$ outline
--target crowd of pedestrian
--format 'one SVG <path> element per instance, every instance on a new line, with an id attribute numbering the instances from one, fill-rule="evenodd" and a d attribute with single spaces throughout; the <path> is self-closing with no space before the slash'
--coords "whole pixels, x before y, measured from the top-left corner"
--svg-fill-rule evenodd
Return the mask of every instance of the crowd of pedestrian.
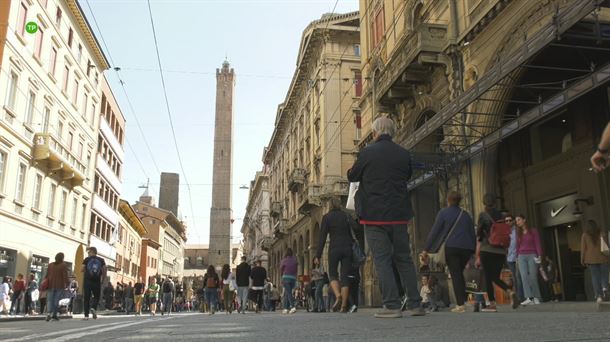
<path id="1" fill-rule="evenodd" d="M 391 140 L 395 130 L 394 122 L 389 117 L 380 117 L 372 123 L 373 142 L 363 149 L 347 175 L 350 182 L 358 182 L 358 189 L 354 196 L 356 221 L 343 209 L 340 198 L 331 198 L 329 212 L 322 218 L 321 231 L 307 286 L 298 280 L 298 261 L 289 247 L 280 264 L 281 290 L 269 280 L 266 269 L 257 260 L 252 268 L 244 258 L 234 271 L 228 264 L 223 265 L 219 276 L 214 265 L 209 266 L 200 286 L 190 298 L 185 298 L 182 284 L 169 277 L 162 279 L 152 276 L 147 282 L 107 284 L 102 291 L 102 280 L 106 278 L 106 266 L 94 247 L 88 248 L 88 256 L 83 262 L 83 297 L 84 316 L 96 318 L 98 305 L 103 295 L 105 307 L 139 315 L 144 311 L 170 316 L 171 312 L 196 309 L 212 314 L 222 310 L 225 314 L 268 311 L 274 311 L 281 302 L 282 314 L 294 314 L 300 304 L 313 312 L 356 312 L 358 305 L 360 276 L 362 235 L 366 237 L 379 283 L 383 306 L 374 316 L 380 318 L 399 318 L 405 307 L 412 316 L 422 316 L 450 304 L 442 297 L 438 279 L 429 272 L 432 262 L 445 266 L 451 279 L 455 305 L 450 312 L 464 313 L 469 291 L 475 303 L 475 311 L 497 312 L 496 287 L 507 294 L 514 310 L 521 306 L 538 305 L 543 301 L 543 293 L 551 300 L 558 300 L 561 289 L 557 266 L 550 256 L 544 254 L 539 231 L 529 225 L 525 214 L 514 215 L 496 208 L 497 197 L 490 192 L 483 197 L 483 209 L 478 215 L 475 223 L 471 214 L 461 206 L 462 195 L 455 191 L 449 191 L 446 198 L 447 207 L 439 211 L 420 255 L 420 287 L 414 260 L 411 256 L 408 226 L 414 215 L 406 185 L 412 174 L 410 153 Z M 5 275 L 0 286 L 0 314 L 34 314 L 36 309 L 46 314 L 47 320 L 57 320 L 62 306 L 71 311 L 79 284 L 69 278 L 63 253 L 57 253 L 43 280 L 37 279 L 35 274 L 17 274 L 14 279 Z M 589 268 L 596 301 L 608 299 L 608 257 L 610 253 L 607 236 L 595 221 L 588 220 L 581 238 L 580 263 Z M 609 167 L 610 124 L 604 132 L 600 146 L 591 159 L 594 171 L 600 172 Z M 322 262 L 322 256 L 329 237 L 327 271 Z M 506 283 L 501 274 L 506 265 L 510 271 L 511 281 Z M 465 279 L 466 269 L 477 278 Z"/>

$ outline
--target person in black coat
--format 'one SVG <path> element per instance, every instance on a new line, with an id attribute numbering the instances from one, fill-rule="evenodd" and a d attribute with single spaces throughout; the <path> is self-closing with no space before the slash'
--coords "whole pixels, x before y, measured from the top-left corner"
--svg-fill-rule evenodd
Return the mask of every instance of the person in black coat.
<path id="1" fill-rule="evenodd" d="M 400 278 L 400 283 L 405 287 L 409 299 L 408 306 L 412 315 L 419 316 L 426 314 L 421 305 L 421 299 L 417 284 L 417 277 L 409 246 L 409 238 L 407 226 L 413 215 L 407 184 L 412 174 L 411 157 L 409 152 L 391 140 L 396 130 L 394 122 L 389 117 L 379 117 L 372 124 L 374 142 L 359 152 L 357 160 L 347 174 L 349 182 L 360 182 L 355 201 L 355 209 L 361 224 L 365 225 L 365 235 L 372 253 L 377 273 L 379 277 L 384 308 L 374 315 L 379 318 L 402 318 L 400 295 L 392 266 L 394 262 Z"/>
<path id="2" fill-rule="evenodd" d="M 262 265 L 261 261 L 257 260 L 254 267 L 251 269 L 251 273 L 250 277 L 252 280 L 252 289 L 251 287 L 252 295 L 252 299 L 255 304 L 255 312 L 258 313 L 260 312 L 261 308 L 263 308 L 263 291 L 265 287 L 265 282 L 267 278 L 267 271 Z"/>
<path id="3" fill-rule="evenodd" d="M 250 265 L 246 261 L 246 257 L 242 255 L 241 262 L 236 268 L 236 275 L 237 291 L 239 303 L 239 307 L 238 314 L 241 310 L 241 313 L 245 314 L 245 309 L 247 305 L 249 288 L 250 284 L 251 269 Z"/>
<path id="4" fill-rule="evenodd" d="M 333 197 L 330 201 L 331 209 L 322 219 L 322 221 L 316 257 L 313 262 L 319 262 L 326 242 L 327 236 L 330 236 L 329 251 L 328 250 L 329 264 L 329 270 L 330 286 L 336 298 L 331 310 L 336 311 L 340 310 L 345 313 L 348 311 L 349 289 L 349 275 L 353 266 L 352 249 L 353 240 L 351 230 L 351 219 L 348 214 L 341 210 L 342 206 L 341 200 L 337 197 Z M 340 265 L 341 272 L 340 277 L 338 270 Z"/>

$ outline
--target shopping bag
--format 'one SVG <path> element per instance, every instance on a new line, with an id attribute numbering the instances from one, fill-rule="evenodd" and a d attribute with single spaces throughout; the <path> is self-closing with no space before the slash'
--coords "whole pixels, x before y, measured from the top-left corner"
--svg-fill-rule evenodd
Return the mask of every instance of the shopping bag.
<path id="1" fill-rule="evenodd" d="M 610 254 L 610 249 L 605 239 L 602 234 L 600 237 L 601 253 L 606 256 L 609 256 Z"/>
<path id="2" fill-rule="evenodd" d="M 359 182 L 351 182 L 350 184 L 347 202 L 346 205 L 346 209 L 353 210 L 355 210 L 355 195 L 357 191 L 359 186 Z"/>
<path id="3" fill-rule="evenodd" d="M 562 290 L 561 283 L 557 282 L 554 282 L 552 285 L 553 294 L 557 296 L 561 295 L 562 294 Z"/>
<path id="4" fill-rule="evenodd" d="M 467 268 L 464 272 L 465 283 L 466 287 L 466 291 L 470 293 L 482 293 L 486 292 L 485 279 L 484 272 L 482 268 L 470 267 L 472 268 Z"/>

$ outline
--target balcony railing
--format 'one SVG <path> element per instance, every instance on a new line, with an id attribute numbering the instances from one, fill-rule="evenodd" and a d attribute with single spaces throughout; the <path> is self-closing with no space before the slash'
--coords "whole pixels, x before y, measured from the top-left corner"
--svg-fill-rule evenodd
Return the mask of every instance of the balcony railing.
<path id="1" fill-rule="evenodd" d="M 289 223 L 287 219 L 281 219 L 275 224 L 274 228 L 273 233 L 274 231 L 274 236 L 279 237 L 285 235 L 287 232 L 289 227 L 288 226 Z"/>
<path id="2" fill-rule="evenodd" d="M 38 133 L 34 135 L 33 159 L 39 162 L 46 161 L 49 172 L 61 172 L 61 176 L 64 181 L 70 181 L 73 186 L 80 186 L 86 178 L 86 166 L 81 162 L 79 157 L 74 154 L 59 141 L 56 137 L 49 133 Z"/>
<path id="3" fill-rule="evenodd" d="M 322 204 L 322 197 L 321 199 L 323 187 L 319 185 L 312 185 L 310 184 L 307 189 L 307 194 L 299 206 L 298 210 L 300 214 L 307 215 L 316 207 L 320 207 Z"/>
<path id="4" fill-rule="evenodd" d="M 306 171 L 301 168 L 297 168 L 291 171 L 293 172 L 290 174 L 288 187 L 291 192 L 297 192 L 302 185 L 304 184 L 306 175 Z"/>
<path id="5" fill-rule="evenodd" d="M 392 87 L 396 86 L 400 88 L 404 88 L 404 84 L 415 83 L 422 83 L 424 78 L 429 76 L 429 73 L 423 73 L 422 77 L 420 70 L 408 71 L 410 65 L 444 63 L 447 61 L 441 57 L 443 49 L 447 42 L 447 25 L 430 23 L 423 23 L 414 31 L 403 36 L 395 49 L 387 64 L 392 66 L 385 69 L 377 79 L 378 98 L 380 98 L 386 95 Z M 405 93 L 401 89 L 398 93 Z"/>
<path id="6" fill-rule="evenodd" d="M 349 181 L 340 179 L 342 180 L 336 180 L 331 183 L 324 186 L 322 190 L 321 197 L 326 198 L 333 196 L 347 196 L 349 192 Z"/>

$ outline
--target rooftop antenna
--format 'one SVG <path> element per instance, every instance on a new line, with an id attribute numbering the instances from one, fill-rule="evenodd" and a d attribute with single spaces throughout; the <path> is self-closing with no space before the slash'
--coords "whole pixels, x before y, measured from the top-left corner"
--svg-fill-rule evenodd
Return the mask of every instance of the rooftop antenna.
<path id="1" fill-rule="evenodd" d="M 148 178 L 147 177 L 147 181 L 146 185 L 142 185 L 137 187 L 141 189 L 146 189 L 143 195 L 144 196 L 149 196 L 148 192 L 149 188 L 149 186 L 150 182 L 149 184 L 150 179 Z"/>

